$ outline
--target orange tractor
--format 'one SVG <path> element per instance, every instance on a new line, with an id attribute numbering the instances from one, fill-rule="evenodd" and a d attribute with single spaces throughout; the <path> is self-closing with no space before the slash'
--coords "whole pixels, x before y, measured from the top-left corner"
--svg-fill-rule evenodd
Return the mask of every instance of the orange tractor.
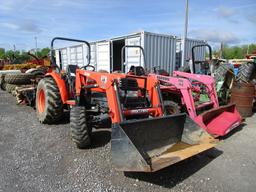
<path id="1" fill-rule="evenodd" d="M 90 146 L 92 128 L 112 127 L 111 140 L 111 151 L 112 161 L 117 170 L 125 171 L 148 172 L 153 172 L 190 157 L 209 149 L 215 146 L 217 141 L 197 125 L 188 117 L 183 113 L 172 115 L 165 115 L 159 81 L 154 77 L 138 76 L 121 73 L 112 73 L 98 72 L 94 71 L 94 67 L 89 64 L 81 68 L 75 65 L 68 65 L 65 72 L 61 72 L 62 68 L 55 65 L 52 53 L 52 62 L 54 70 L 50 71 L 46 75 L 39 83 L 37 88 L 36 101 L 37 115 L 41 123 L 52 123 L 60 118 L 64 107 L 70 108 L 70 126 L 72 139 L 79 148 L 85 148 Z M 54 38 L 51 45 L 53 51 L 53 42 L 56 40 L 65 40 L 85 43 L 88 47 L 88 53 L 90 53 L 90 46 L 88 42 L 78 40 L 62 38 Z"/>

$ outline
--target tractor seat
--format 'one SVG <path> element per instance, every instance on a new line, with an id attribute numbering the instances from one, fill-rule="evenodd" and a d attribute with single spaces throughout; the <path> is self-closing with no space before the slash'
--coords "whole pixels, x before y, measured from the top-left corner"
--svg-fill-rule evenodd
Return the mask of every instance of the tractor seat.
<path id="1" fill-rule="evenodd" d="M 75 77 L 76 75 L 76 69 L 78 69 L 78 66 L 76 65 L 67 65 L 66 69 L 67 73 L 70 77 Z"/>
<path id="2" fill-rule="evenodd" d="M 143 90 L 140 89 L 142 88 L 139 88 L 137 80 L 132 78 L 122 78 L 119 83 L 120 93 L 120 100 L 124 107 L 128 109 L 143 108 L 149 106 L 149 102 L 147 97 L 146 95 L 142 95 L 138 96 L 138 92 Z"/>
<path id="3" fill-rule="evenodd" d="M 140 66 L 131 66 L 129 72 L 131 74 L 138 76 L 145 76 L 146 74 L 144 68 Z"/>

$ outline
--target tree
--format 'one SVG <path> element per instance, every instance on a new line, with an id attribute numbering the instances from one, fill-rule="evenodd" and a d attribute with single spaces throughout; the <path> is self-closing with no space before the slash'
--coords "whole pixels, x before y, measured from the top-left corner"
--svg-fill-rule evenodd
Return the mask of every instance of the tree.
<path id="1" fill-rule="evenodd" d="M 223 49 L 223 57 L 226 59 L 241 59 L 245 58 L 245 57 L 247 53 L 248 45 L 236 46 L 228 47 L 226 44 Z M 256 51 L 256 44 L 250 44 L 249 47 L 249 54 L 253 53 L 253 51 Z"/>
<path id="2" fill-rule="evenodd" d="M 4 48 L 0 48 L 0 59 L 3 59 L 5 54 L 5 49 Z"/>
<path id="3" fill-rule="evenodd" d="M 49 53 L 50 53 L 50 49 L 48 48 L 43 48 L 42 50 L 37 52 L 37 56 L 39 59 L 43 59 L 47 57 L 48 57 Z"/>

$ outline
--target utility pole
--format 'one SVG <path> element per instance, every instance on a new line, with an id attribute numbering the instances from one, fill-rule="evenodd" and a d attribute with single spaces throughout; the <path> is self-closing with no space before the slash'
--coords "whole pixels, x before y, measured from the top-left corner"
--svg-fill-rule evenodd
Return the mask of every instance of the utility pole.
<path id="1" fill-rule="evenodd" d="M 37 37 L 35 35 L 35 54 L 37 57 Z"/>
<path id="2" fill-rule="evenodd" d="M 185 62 L 185 51 L 186 53 L 185 47 L 186 49 L 185 45 L 187 37 L 188 25 L 188 5 L 189 7 L 188 3 L 189 4 L 188 0 L 186 0 L 186 8 L 185 21 L 184 36 L 182 42 L 182 61 L 181 66 L 184 66 Z"/>
<path id="3" fill-rule="evenodd" d="M 250 43 L 249 45 L 248 43 L 247 52 L 247 56 L 249 53 Z"/>

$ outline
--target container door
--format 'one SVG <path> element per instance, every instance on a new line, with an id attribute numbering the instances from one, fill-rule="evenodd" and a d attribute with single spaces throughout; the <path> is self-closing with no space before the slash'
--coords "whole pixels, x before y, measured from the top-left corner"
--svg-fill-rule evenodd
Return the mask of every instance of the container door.
<path id="1" fill-rule="evenodd" d="M 82 67 L 84 65 L 84 61 L 83 46 L 81 45 L 78 46 L 70 47 L 70 64 L 73 65 L 79 65 L 77 66 Z"/>
<path id="2" fill-rule="evenodd" d="M 62 69 L 64 69 L 65 71 L 67 64 L 68 66 L 68 52 L 67 48 L 62 48 L 64 49 L 60 49 L 60 62 L 62 65 Z"/>
<path id="3" fill-rule="evenodd" d="M 128 72 L 131 66 L 142 66 L 143 68 L 144 64 L 143 61 L 143 57 L 140 49 L 138 48 L 126 48 L 125 55 L 125 72 Z M 125 45 L 137 45 L 141 46 L 141 37 L 139 36 L 140 37 L 135 37 L 126 39 Z"/>
<path id="4" fill-rule="evenodd" d="M 91 56 L 90 65 L 94 66 L 95 68 L 96 66 L 96 45 L 97 44 L 93 43 L 89 45 L 91 45 Z M 85 45 L 86 51 L 84 51 L 85 53 L 85 55 L 89 52 L 87 52 L 88 47 L 86 46 Z M 86 61 L 85 63 L 88 64 L 88 59 L 89 58 L 85 57 Z"/>
<path id="5" fill-rule="evenodd" d="M 107 42 L 100 42 L 96 44 L 96 53 L 97 57 L 96 58 L 97 62 L 97 66 L 96 66 L 97 71 L 101 70 L 105 70 L 109 72 L 110 72 L 110 43 L 109 41 Z"/>

